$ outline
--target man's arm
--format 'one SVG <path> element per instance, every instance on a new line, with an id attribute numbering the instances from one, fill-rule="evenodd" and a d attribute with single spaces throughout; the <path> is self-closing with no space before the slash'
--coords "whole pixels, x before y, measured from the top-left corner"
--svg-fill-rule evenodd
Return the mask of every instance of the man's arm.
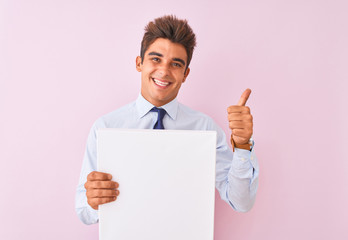
<path id="1" fill-rule="evenodd" d="M 96 139 L 97 121 L 91 129 L 87 140 L 87 144 L 82 166 L 80 176 L 79 183 L 76 190 L 75 206 L 76 212 L 79 218 L 83 223 L 88 224 L 92 224 L 97 223 L 99 219 L 97 210 L 99 205 L 102 204 L 113 201 L 115 201 L 119 193 L 118 188 L 118 183 L 113 181 L 111 175 L 106 173 L 96 172 L 97 168 Z"/>
<path id="2" fill-rule="evenodd" d="M 216 177 L 216 187 L 220 194 L 221 199 L 228 203 L 234 210 L 241 212 L 246 212 L 251 209 L 255 201 L 258 184 L 259 168 L 253 147 L 251 151 L 237 148 L 236 147 L 234 153 L 227 144 L 226 137 L 221 128 L 217 128 L 217 134 L 218 138 L 217 145 Z"/>
<path id="3" fill-rule="evenodd" d="M 253 119 L 250 113 L 250 109 L 245 104 L 252 90 L 247 89 L 242 95 L 237 105 L 228 107 L 228 114 L 229 126 L 232 131 L 231 141 L 234 154 L 227 145 L 225 135 L 220 128 L 218 131 L 217 155 L 216 176 L 216 186 L 222 199 L 229 203 L 235 210 L 243 212 L 249 211 L 252 207 L 255 201 L 258 182 L 259 166 L 254 151 L 253 144 L 248 144 L 253 132 Z"/>

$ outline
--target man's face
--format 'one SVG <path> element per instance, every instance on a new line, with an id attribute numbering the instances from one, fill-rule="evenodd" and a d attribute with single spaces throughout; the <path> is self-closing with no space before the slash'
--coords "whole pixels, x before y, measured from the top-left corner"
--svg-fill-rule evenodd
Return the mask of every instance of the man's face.
<path id="1" fill-rule="evenodd" d="M 158 38 L 148 48 L 144 55 L 143 63 L 141 63 L 142 58 L 138 56 L 136 60 L 136 67 L 137 71 L 141 72 L 141 93 L 144 98 L 157 107 L 164 105 L 173 100 L 177 95 L 182 83 L 184 82 L 189 73 L 190 69 L 188 68 L 185 73 L 187 61 L 187 54 L 183 45 L 176 43 L 172 43 L 169 39 Z"/>

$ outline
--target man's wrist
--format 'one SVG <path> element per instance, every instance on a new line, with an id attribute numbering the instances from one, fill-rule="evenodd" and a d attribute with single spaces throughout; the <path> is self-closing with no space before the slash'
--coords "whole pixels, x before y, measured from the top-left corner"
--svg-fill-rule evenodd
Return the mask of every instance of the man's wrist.
<path id="1" fill-rule="evenodd" d="M 235 143 L 232 136 L 231 137 L 231 142 L 233 153 L 236 147 L 237 148 L 246 150 L 251 151 L 253 144 L 252 140 L 250 139 L 248 143 L 244 144 L 239 144 Z"/>

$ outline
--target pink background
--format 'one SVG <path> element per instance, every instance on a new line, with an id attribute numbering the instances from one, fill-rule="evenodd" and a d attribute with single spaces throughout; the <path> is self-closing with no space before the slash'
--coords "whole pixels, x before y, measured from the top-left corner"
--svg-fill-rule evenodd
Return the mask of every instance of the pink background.
<path id="1" fill-rule="evenodd" d="M 243 90 L 249 86 L 253 91 L 248 103 L 254 117 L 254 132 L 255 146 L 261 169 L 257 199 L 253 209 L 246 214 L 235 212 L 217 196 L 215 222 L 215 239 L 348 239 L 347 221 L 348 215 L 348 189 L 347 128 L 348 32 L 347 1 L 280 1 L 276 0 L 256 1 L 193 1 L 181 0 L 168 2 L 151 0 L 145 1 L 92 1 L 2 0 L 0 4 L 0 157 L 1 165 L 0 184 L 0 239 L 98 239 L 98 225 L 86 226 L 79 221 L 74 211 L 74 199 L 88 131 L 98 117 L 136 99 L 140 88 L 140 75 L 135 69 L 135 58 L 138 54 L 145 24 L 156 17 L 172 13 L 188 19 L 198 38 L 198 45 L 191 64 L 191 74 L 180 92 L 179 101 L 212 117 L 228 133 L 226 110 L 228 105 L 236 104 Z"/>

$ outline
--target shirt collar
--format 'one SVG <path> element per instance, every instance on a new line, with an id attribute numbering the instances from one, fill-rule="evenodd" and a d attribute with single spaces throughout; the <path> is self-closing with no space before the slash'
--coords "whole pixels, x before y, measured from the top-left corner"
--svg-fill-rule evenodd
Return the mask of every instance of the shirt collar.
<path id="1" fill-rule="evenodd" d="M 141 118 L 144 116 L 155 106 L 149 102 L 140 94 L 139 95 L 136 101 L 136 108 L 138 113 L 138 117 Z M 161 108 L 165 109 L 170 118 L 171 118 L 174 120 L 176 119 L 178 107 L 178 103 L 176 98 L 170 102 L 160 107 Z"/>

